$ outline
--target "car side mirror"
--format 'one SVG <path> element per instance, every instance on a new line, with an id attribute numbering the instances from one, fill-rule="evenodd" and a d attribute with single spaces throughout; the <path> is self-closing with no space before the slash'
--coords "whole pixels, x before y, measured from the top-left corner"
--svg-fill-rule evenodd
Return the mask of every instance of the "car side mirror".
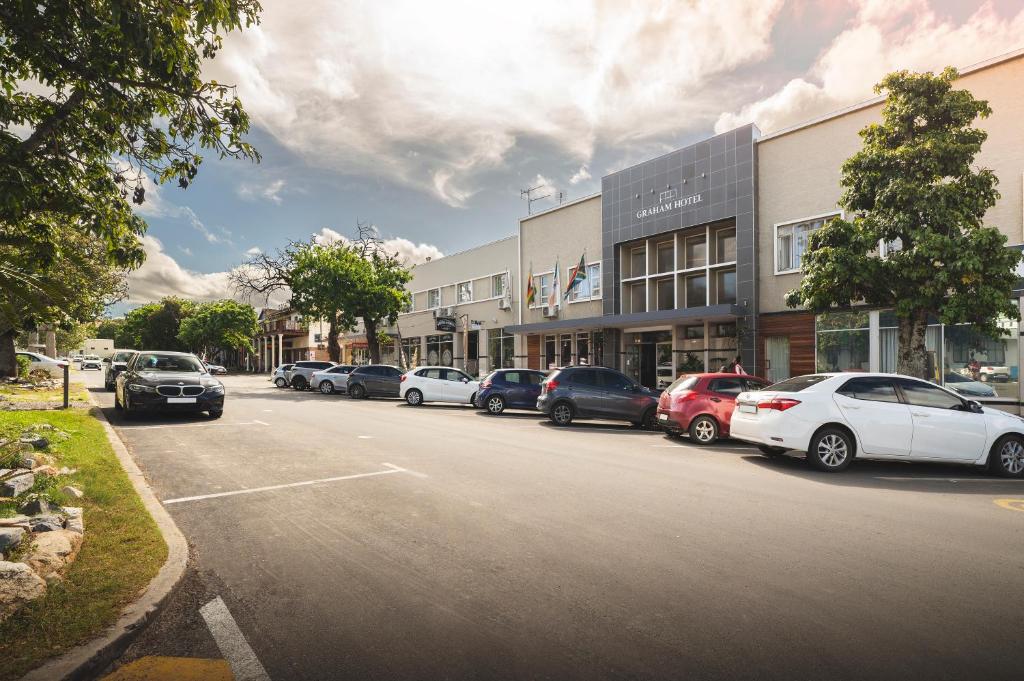
<path id="1" fill-rule="evenodd" d="M 465 377 L 464 376 L 461 380 L 461 382 L 465 384 L 469 382 L 469 379 Z"/>
<path id="2" fill-rule="evenodd" d="M 967 406 L 969 411 L 975 413 L 983 413 L 983 409 L 981 403 L 977 401 L 972 400 L 967 402 Z"/>
<path id="3" fill-rule="evenodd" d="M 105 363 L 110 363 L 111 361 L 111 360 L 108 356 L 107 358 L 103 358 L 102 362 Z"/>

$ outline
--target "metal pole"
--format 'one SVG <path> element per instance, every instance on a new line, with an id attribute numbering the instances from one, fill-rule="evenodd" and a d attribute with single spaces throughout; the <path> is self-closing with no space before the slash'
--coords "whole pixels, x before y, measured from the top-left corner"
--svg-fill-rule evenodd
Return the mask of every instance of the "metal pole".
<path id="1" fill-rule="evenodd" d="M 65 409 L 69 407 L 69 375 L 70 361 L 64 365 L 64 374 L 63 407 Z"/>

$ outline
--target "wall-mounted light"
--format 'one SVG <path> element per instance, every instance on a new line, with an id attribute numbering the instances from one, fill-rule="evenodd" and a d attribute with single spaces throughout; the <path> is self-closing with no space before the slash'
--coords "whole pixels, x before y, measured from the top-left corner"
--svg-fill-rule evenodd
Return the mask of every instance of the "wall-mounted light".
<path id="1" fill-rule="evenodd" d="M 684 178 L 682 181 L 683 184 L 685 185 L 687 183 L 687 179 Z"/>
<path id="2" fill-rule="evenodd" d="M 701 174 L 702 179 L 703 178 L 707 177 L 706 176 L 706 175 L 703 171 Z"/>
<path id="3" fill-rule="evenodd" d="M 640 195 L 638 192 L 635 196 L 635 199 L 640 199 Z"/>

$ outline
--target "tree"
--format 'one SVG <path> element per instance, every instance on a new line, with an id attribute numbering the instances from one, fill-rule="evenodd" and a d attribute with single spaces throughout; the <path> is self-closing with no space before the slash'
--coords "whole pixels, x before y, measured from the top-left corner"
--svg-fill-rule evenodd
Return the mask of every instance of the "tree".
<path id="1" fill-rule="evenodd" d="M 95 338 L 100 338 L 111 339 L 115 341 L 115 347 L 126 347 L 119 343 L 124 337 L 124 327 L 125 323 L 123 318 L 111 319 L 106 318 L 98 321 L 93 331 Z"/>
<path id="2" fill-rule="evenodd" d="M 347 289 L 347 299 L 344 304 L 344 309 L 362 319 L 365 331 L 371 363 L 380 363 L 380 333 L 383 325 L 395 323 L 400 312 L 408 305 L 410 296 L 405 286 L 412 278 L 411 271 L 401 263 L 397 255 L 387 253 L 379 248 L 360 260 L 366 265 L 360 270 L 352 288 Z"/>
<path id="3" fill-rule="evenodd" d="M 191 351 L 200 353 L 205 357 L 210 357 L 215 350 L 226 349 L 255 352 L 251 339 L 259 332 L 256 313 L 251 305 L 240 303 L 233 300 L 223 300 L 214 302 L 199 304 L 191 315 L 181 321 L 178 337 Z"/>
<path id="4" fill-rule="evenodd" d="M 976 118 L 985 118 L 992 112 L 987 102 L 975 99 L 969 91 L 951 88 L 959 73 L 948 67 L 939 76 L 901 71 L 887 75 L 875 89 L 888 94 L 880 122 L 862 129 L 863 148 L 842 164 L 842 204 L 851 218 L 830 220 L 813 234 L 802 264 L 803 278 L 798 288 L 787 294 L 787 304 L 820 313 L 861 303 L 868 306 L 893 308 L 899 324 L 897 372 L 927 379 L 926 330 L 930 314 L 946 324 L 970 324 L 977 331 L 992 337 L 1000 336 L 999 317 L 1020 318 L 1009 297 L 1021 255 L 1004 247 L 1007 239 L 995 228 L 982 224 L 985 213 L 998 200 L 997 179 L 991 170 L 972 165 L 988 133 L 972 125 Z M 880 243 L 888 245 L 885 256 L 878 255 Z"/>
<path id="5" fill-rule="evenodd" d="M 323 319 L 328 321 L 328 351 L 331 361 L 339 362 L 341 354 L 339 336 L 342 331 L 354 329 L 355 319 L 353 315 L 345 313 L 344 306 L 348 299 L 344 291 L 351 286 L 358 276 L 357 271 L 365 265 L 354 249 L 342 243 L 326 244 L 311 243 L 294 246 L 290 253 L 290 265 L 287 275 L 288 286 L 291 291 L 291 306 L 307 319 Z"/>
<path id="6" fill-rule="evenodd" d="M 167 297 L 158 302 L 143 305 L 126 313 L 122 330 L 123 347 L 146 350 L 186 351 L 188 346 L 179 339 L 180 328 L 183 321 L 195 312 L 196 304 L 191 301 L 175 297 Z"/>
<path id="7" fill-rule="evenodd" d="M 203 63 L 215 57 L 222 44 L 222 34 L 257 22 L 260 5 L 256 0 L 43 0 L 0 2 L 0 245 L 17 249 L 41 269 L 65 256 L 58 226 L 77 229 L 99 239 L 111 264 L 119 269 L 138 266 L 145 256 L 139 239 L 146 224 L 132 212 L 131 203 L 144 203 L 143 173 L 154 174 L 159 182 L 174 180 L 184 189 L 193 181 L 207 149 L 220 157 L 259 159 L 258 153 L 243 139 L 250 122 L 231 86 L 201 79 Z M 0 289 L 22 300 L 38 299 L 37 312 L 75 294 L 50 280 L 45 288 L 38 279 L 38 269 L 24 269 L 0 259 Z M 18 322 L 0 305 L 0 321 L 11 327 Z"/>

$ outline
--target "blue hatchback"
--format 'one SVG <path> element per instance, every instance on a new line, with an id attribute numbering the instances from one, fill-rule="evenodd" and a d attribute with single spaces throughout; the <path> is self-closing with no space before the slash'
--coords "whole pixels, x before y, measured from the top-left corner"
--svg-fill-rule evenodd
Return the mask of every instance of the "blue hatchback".
<path id="1" fill-rule="evenodd" d="M 481 383 L 476 399 L 476 406 L 487 410 L 490 414 L 499 415 L 506 409 L 521 409 L 536 410 L 536 404 L 546 372 L 526 369 L 500 369 L 489 374 Z"/>

